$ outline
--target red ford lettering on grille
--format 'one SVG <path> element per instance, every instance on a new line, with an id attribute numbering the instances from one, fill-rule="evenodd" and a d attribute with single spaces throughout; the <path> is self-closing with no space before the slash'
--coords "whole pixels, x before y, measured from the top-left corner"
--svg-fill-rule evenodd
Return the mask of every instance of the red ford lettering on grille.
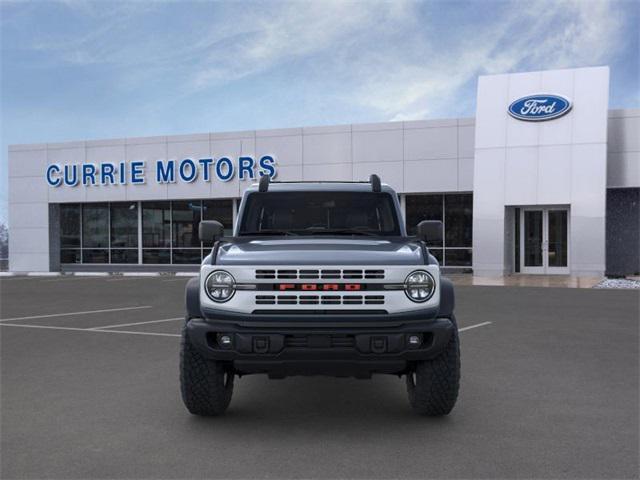
<path id="1" fill-rule="evenodd" d="M 353 283 L 346 284 L 334 283 L 329 284 L 301 283 L 295 284 L 289 283 L 287 284 L 278 284 L 277 289 L 281 291 L 293 290 L 312 291 L 357 291 L 362 290 L 361 284 Z"/>

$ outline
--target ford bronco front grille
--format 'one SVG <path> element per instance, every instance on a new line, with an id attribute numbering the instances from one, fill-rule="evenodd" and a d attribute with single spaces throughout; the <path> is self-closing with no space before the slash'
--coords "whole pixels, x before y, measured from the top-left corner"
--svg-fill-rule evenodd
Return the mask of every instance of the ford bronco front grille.
<path id="1" fill-rule="evenodd" d="M 257 295 L 255 301 L 256 305 L 381 305 L 385 303 L 385 299 L 383 295 L 308 295 L 304 294 L 298 295 L 287 294 L 285 295 Z"/>
<path id="2" fill-rule="evenodd" d="M 286 279 L 290 280 L 299 279 L 303 280 L 318 279 L 346 279 L 350 280 L 359 279 L 385 279 L 385 271 L 381 269 L 287 269 L 257 269 L 255 272 L 255 279 Z"/>

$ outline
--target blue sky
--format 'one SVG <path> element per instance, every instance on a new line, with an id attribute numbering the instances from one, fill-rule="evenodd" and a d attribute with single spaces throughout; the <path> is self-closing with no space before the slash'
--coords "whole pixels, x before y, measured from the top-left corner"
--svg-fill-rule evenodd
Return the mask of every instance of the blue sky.
<path id="1" fill-rule="evenodd" d="M 6 220 L 8 144 L 138 136 L 464 116 L 474 116 L 476 79 L 481 74 L 599 65 L 611 66 L 611 108 L 637 108 L 639 104 L 639 1 L 616 1 L 414 2 L 410 1 L 376 2 L 191 2 L 21 1 L 1 0 L 1 98 L 0 221 Z"/>

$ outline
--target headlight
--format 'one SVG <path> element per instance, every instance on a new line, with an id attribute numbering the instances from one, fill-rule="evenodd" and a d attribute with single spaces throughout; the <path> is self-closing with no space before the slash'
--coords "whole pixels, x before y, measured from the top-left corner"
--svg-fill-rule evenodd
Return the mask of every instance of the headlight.
<path id="1" fill-rule="evenodd" d="M 215 302 L 226 302 L 234 295 L 236 287 L 235 284 L 235 279 L 228 272 L 221 270 L 211 272 L 205 282 L 205 290 L 208 296 Z"/>
<path id="2" fill-rule="evenodd" d="M 433 294 L 435 290 L 435 281 L 431 274 L 425 271 L 419 270 L 413 272 L 406 277 L 404 286 L 405 292 L 409 299 L 419 303 L 427 301 Z"/>

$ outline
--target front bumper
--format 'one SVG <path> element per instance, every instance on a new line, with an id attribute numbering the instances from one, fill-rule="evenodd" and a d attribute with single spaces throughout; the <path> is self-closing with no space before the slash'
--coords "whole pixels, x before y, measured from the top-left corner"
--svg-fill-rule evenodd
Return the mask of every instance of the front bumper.
<path id="1" fill-rule="evenodd" d="M 335 323 L 320 325 L 316 323 L 306 324 L 299 322 L 281 322 L 276 325 L 263 321 L 260 326 L 233 323 L 227 320 L 221 320 L 193 318 L 188 321 L 187 330 L 190 340 L 204 357 L 232 364 L 235 371 L 241 374 L 264 373 L 277 378 L 293 375 L 320 375 L 370 377 L 372 373 L 384 373 L 399 374 L 406 372 L 409 365 L 413 362 L 434 358 L 443 351 L 456 327 L 449 318 L 433 318 L 426 320 L 412 320 L 406 323 L 361 321 L 339 325 Z M 421 339 L 418 345 L 409 345 L 409 336 L 417 336 Z M 223 345 L 220 339 L 222 335 L 231 337 L 231 345 Z"/>

